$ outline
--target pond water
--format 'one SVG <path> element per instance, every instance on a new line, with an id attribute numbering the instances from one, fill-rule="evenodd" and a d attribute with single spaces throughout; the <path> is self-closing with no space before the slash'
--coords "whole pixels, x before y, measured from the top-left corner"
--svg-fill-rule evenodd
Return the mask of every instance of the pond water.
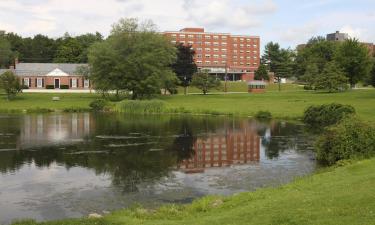
<path id="1" fill-rule="evenodd" d="M 286 183 L 296 178 L 314 172 L 316 165 L 311 147 L 312 138 L 302 125 L 282 121 L 260 122 L 255 120 L 222 117 L 184 116 L 132 116 L 116 114 L 107 114 L 74 113 L 66 114 L 0 115 L 0 224 L 8 224 L 15 219 L 30 218 L 40 221 L 87 216 L 91 213 L 104 213 L 138 204 L 148 207 L 156 207 L 161 204 L 170 203 L 188 203 L 199 197 L 212 194 L 227 195 Z"/>

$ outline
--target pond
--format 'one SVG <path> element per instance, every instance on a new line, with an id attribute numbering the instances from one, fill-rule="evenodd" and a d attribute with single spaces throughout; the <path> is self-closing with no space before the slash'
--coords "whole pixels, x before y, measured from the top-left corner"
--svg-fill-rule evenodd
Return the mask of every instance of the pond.
<path id="1" fill-rule="evenodd" d="M 30 218 L 40 221 L 87 216 L 91 213 L 104 214 L 111 211 L 139 204 L 149 208 L 168 203 L 188 203 L 197 198 L 207 195 L 229 195 L 240 192 L 255 190 L 262 187 L 275 186 L 289 182 L 297 177 L 312 173 L 316 167 L 312 146 L 312 137 L 301 124 L 281 121 L 260 122 L 253 119 L 205 116 L 132 116 L 120 114 L 107 114 L 74 113 L 70 114 L 0 115 L 0 223 L 8 224 L 15 219 Z"/>

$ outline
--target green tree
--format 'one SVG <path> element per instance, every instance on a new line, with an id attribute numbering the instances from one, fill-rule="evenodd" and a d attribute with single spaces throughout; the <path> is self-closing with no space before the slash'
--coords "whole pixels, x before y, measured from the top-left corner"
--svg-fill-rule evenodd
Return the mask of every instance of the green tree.
<path id="1" fill-rule="evenodd" d="M 281 46 L 277 43 L 269 42 L 265 47 L 265 51 L 262 57 L 262 63 L 267 64 L 268 66 L 269 71 L 273 72 L 278 81 L 279 85 L 279 91 L 281 91 L 281 79 L 290 77 L 292 75 L 293 67 L 293 63 L 294 53 L 289 49 L 283 49 L 279 47 Z"/>
<path id="2" fill-rule="evenodd" d="M 197 67 L 194 61 L 194 58 L 195 52 L 190 45 L 187 46 L 181 43 L 180 43 L 176 45 L 177 51 L 177 58 L 176 62 L 172 65 L 172 67 L 177 76 L 180 81 L 181 84 L 184 88 L 184 93 L 186 96 L 187 92 L 187 87 L 189 86 L 192 79 L 193 74 L 197 72 Z"/>
<path id="3" fill-rule="evenodd" d="M 13 52 L 11 50 L 11 46 L 8 40 L 4 37 L 0 36 L 0 68 L 6 68 L 11 64 L 13 56 Z"/>
<path id="4" fill-rule="evenodd" d="M 324 70 L 326 64 L 330 62 L 334 61 L 335 56 L 338 47 L 338 43 L 325 40 L 325 38 L 321 37 L 317 37 L 315 38 L 311 38 L 305 46 L 297 50 L 297 54 L 295 60 L 295 67 L 293 72 L 294 76 L 298 77 L 298 78 L 304 75 L 309 65 L 314 64 L 317 66 L 319 74 Z"/>
<path id="5" fill-rule="evenodd" d="M 371 74 L 371 84 L 374 88 L 375 86 L 375 62 L 374 60 L 372 69 Z"/>
<path id="6" fill-rule="evenodd" d="M 347 89 L 348 87 L 348 79 L 340 68 L 336 63 L 332 62 L 329 62 L 325 67 L 322 73 L 320 74 L 316 77 L 314 85 L 316 90 L 326 90 L 330 92 L 339 91 L 343 91 Z"/>
<path id="7" fill-rule="evenodd" d="M 344 74 L 348 77 L 351 87 L 353 87 L 360 81 L 365 79 L 369 74 L 371 70 L 372 65 L 371 61 L 371 57 L 369 53 L 367 48 L 360 43 L 355 39 L 348 39 L 343 43 L 339 46 L 335 60 L 340 66 L 343 70 Z"/>
<path id="8" fill-rule="evenodd" d="M 221 86 L 221 82 L 214 77 L 208 74 L 207 71 L 202 71 L 193 75 L 192 82 L 191 84 L 201 90 L 205 96 L 209 91 L 211 89 L 219 89 Z"/>
<path id="9" fill-rule="evenodd" d="M 270 79 L 269 74 L 267 70 L 267 66 L 263 64 L 262 63 L 256 71 L 255 70 L 255 75 L 254 79 L 257 80 L 265 80 L 269 81 Z"/>
<path id="10" fill-rule="evenodd" d="M 19 80 L 11 71 L 8 71 L 0 75 L 0 88 L 2 88 L 5 92 L 7 96 L 7 100 L 9 101 L 10 100 L 18 93 L 22 90 L 21 87 Z"/>
<path id="11" fill-rule="evenodd" d="M 155 25 L 149 21 L 141 23 L 135 19 L 121 19 L 118 23 L 114 25 L 109 38 L 105 41 L 93 45 L 89 53 L 89 62 L 91 69 L 91 79 L 94 83 L 94 88 L 105 90 L 127 91 L 132 94 L 132 99 L 142 99 L 159 93 L 167 79 L 173 79 L 173 72 L 170 66 L 176 61 L 176 50 L 164 36 L 155 31 Z"/>
<path id="12" fill-rule="evenodd" d="M 317 65 L 313 63 L 313 64 L 308 65 L 305 72 L 303 76 L 300 77 L 300 81 L 301 79 L 306 85 L 305 87 L 310 90 L 314 89 L 314 85 L 315 81 L 319 75 L 319 70 Z"/>

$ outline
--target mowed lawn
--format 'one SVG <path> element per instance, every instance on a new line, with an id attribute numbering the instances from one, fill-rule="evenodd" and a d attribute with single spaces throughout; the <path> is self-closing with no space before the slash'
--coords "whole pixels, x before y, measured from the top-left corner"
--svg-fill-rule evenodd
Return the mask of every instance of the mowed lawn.
<path id="1" fill-rule="evenodd" d="M 23 93 L 18 95 L 15 99 L 11 101 L 7 101 L 4 95 L 0 95 L 0 112 L 11 112 L 13 111 L 18 112 L 24 110 L 34 110 L 41 109 L 58 110 L 62 110 L 72 108 L 85 109 L 89 109 L 89 103 L 100 96 L 96 94 L 81 94 L 73 93 L 65 94 L 39 93 Z M 59 97 L 61 101 L 53 101 L 52 98 L 55 97 Z"/>
<path id="2" fill-rule="evenodd" d="M 326 169 L 327 171 L 303 178 L 284 186 L 276 188 L 261 189 L 255 192 L 243 193 L 228 198 L 220 197 L 209 197 L 201 199 L 188 206 L 165 206 L 155 211 L 150 211 L 139 208 L 116 212 L 101 219 L 90 219 L 70 220 L 42 223 L 46 225 L 81 225 L 86 224 L 109 225 L 113 224 L 152 225 L 257 225 L 336 225 L 340 224 L 361 225 L 368 225 L 375 224 L 375 159 L 352 163 L 343 167 Z M 35 225 L 33 221 L 16 223 L 18 225 Z"/>
<path id="3" fill-rule="evenodd" d="M 337 103 L 348 104 L 354 106 L 359 116 L 366 120 L 375 121 L 375 89 L 353 90 L 341 93 L 325 93 L 309 91 L 305 91 L 296 85 L 291 85 L 283 86 L 281 92 L 277 91 L 277 85 L 272 85 L 265 94 L 250 94 L 246 93 L 236 94 L 213 93 L 207 96 L 199 95 L 181 95 L 164 97 L 163 100 L 167 101 L 169 107 L 174 108 L 182 107 L 188 111 L 199 112 L 216 112 L 246 116 L 251 116 L 260 111 L 270 111 L 275 118 L 298 118 L 302 116 L 304 111 L 308 106 L 329 103 Z"/>
<path id="4" fill-rule="evenodd" d="M 200 94 L 198 89 L 196 94 L 183 95 L 181 89 L 178 95 L 159 97 L 164 100 L 170 112 L 180 112 L 214 114 L 227 114 L 243 116 L 252 116 L 259 111 L 270 111 L 275 118 L 288 118 L 292 119 L 301 118 L 303 112 L 308 106 L 329 103 L 337 103 L 348 104 L 354 106 L 359 116 L 366 120 L 375 122 L 375 89 L 371 89 L 353 90 L 341 93 L 324 93 L 309 91 L 304 91 L 301 86 L 288 84 L 282 86 L 282 92 L 278 91 L 277 84 L 268 86 L 267 92 L 262 94 L 234 93 L 213 92 L 206 96 Z M 8 112 L 41 109 L 59 110 L 70 109 L 89 109 L 90 102 L 101 96 L 97 94 L 51 94 L 39 93 L 37 94 L 19 94 L 14 101 L 7 101 L 4 95 L 0 95 L 0 112 Z M 228 83 L 229 91 L 234 92 L 246 92 L 246 83 L 240 82 Z M 61 101 L 51 101 L 54 96 L 60 97 Z M 189 94 L 193 91 L 190 87 Z"/>

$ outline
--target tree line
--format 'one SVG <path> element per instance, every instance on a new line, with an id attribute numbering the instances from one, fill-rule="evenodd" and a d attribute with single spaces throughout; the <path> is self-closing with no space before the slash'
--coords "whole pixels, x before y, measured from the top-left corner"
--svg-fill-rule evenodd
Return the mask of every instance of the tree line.
<path id="1" fill-rule="evenodd" d="M 280 83 L 281 78 L 288 78 L 292 77 L 305 85 L 305 89 L 312 90 L 325 90 L 331 92 L 338 91 L 342 91 L 352 87 L 361 82 L 365 85 L 375 85 L 375 60 L 366 47 L 356 39 L 349 39 L 343 42 L 339 42 L 329 41 L 322 37 L 317 37 L 309 40 L 307 44 L 294 50 L 281 48 L 279 44 L 271 42 L 266 45 L 264 53 L 261 59 L 262 64 L 256 73 L 257 77 L 264 78 L 268 72 L 273 72 L 277 81 Z"/>
<path id="2" fill-rule="evenodd" d="M 30 63 L 88 63 L 88 50 L 91 45 L 97 42 L 100 42 L 104 40 L 103 36 L 99 32 L 93 33 L 89 33 L 77 36 L 72 36 L 67 33 L 64 36 L 54 39 L 44 35 L 40 34 L 33 37 L 22 37 L 15 33 L 4 33 L 0 33 L 0 68 L 8 68 L 14 61 L 17 57 L 21 62 Z"/>

